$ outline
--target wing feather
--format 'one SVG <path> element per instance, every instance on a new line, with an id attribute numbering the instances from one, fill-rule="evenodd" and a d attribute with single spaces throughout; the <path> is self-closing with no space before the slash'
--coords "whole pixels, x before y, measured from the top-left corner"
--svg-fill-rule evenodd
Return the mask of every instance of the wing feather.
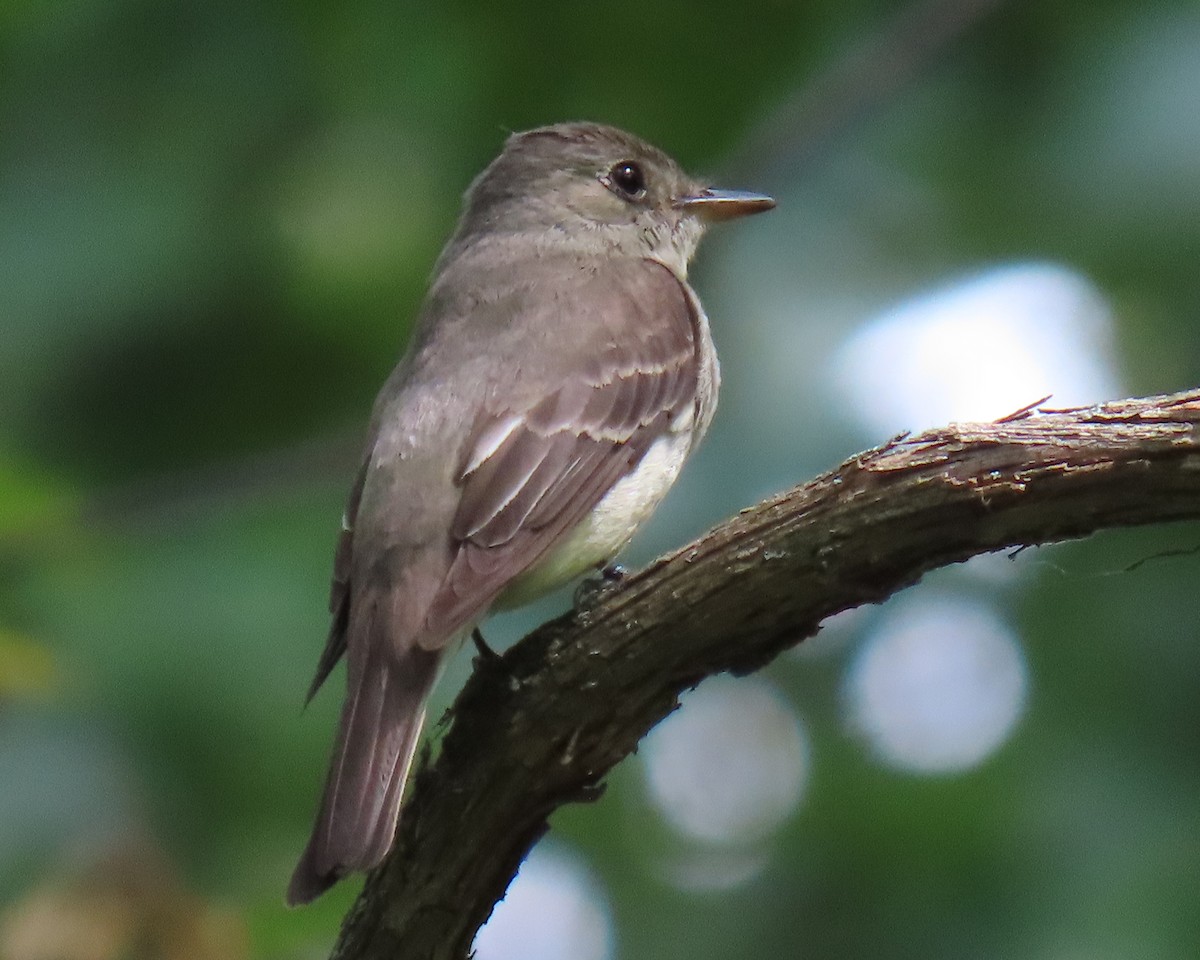
<path id="1" fill-rule="evenodd" d="M 363 491 L 369 459 L 364 459 L 352 488 L 343 516 L 336 550 L 330 591 L 329 606 L 332 617 L 329 632 L 313 678 L 306 695 L 306 704 L 312 700 L 346 650 L 354 526 Z"/>
<path id="2" fill-rule="evenodd" d="M 663 266 L 643 260 L 632 277 L 590 285 L 585 295 L 593 306 L 604 310 L 604 344 L 579 359 L 575 376 L 566 378 L 525 410 L 487 410 L 476 425 L 462 462 L 461 496 L 452 526 L 454 557 L 444 583 L 430 605 L 420 645 L 433 650 L 461 624 L 488 606 L 508 581 L 537 562 L 598 503 L 614 484 L 635 468 L 651 445 L 671 428 L 672 422 L 694 411 L 699 374 L 699 320 L 680 281 Z"/>

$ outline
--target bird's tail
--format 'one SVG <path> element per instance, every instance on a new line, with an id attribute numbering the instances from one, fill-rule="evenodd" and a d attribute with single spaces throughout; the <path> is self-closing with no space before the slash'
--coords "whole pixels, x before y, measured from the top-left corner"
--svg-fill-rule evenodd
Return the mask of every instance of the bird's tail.
<path id="1" fill-rule="evenodd" d="M 392 844 L 403 788 L 425 718 L 425 702 L 437 676 L 441 653 L 414 649 L 399 658 L 384 644 L 368 644 L 361 656 L 350 650 L 346 697 L 342 711 L 337 740 L 314 830 L 292 876 L 286 895 L 290 906 L 314 900 L 346 873 L 368 869 L 380 863 Z"/>

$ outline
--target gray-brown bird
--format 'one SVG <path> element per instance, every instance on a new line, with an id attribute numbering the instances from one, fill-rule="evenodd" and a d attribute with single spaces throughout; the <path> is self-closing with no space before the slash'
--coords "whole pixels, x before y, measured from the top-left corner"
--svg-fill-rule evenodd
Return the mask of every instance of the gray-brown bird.
<path id="1" fill-rule="evenodd" d="M 663 497 L 710 423 L 717 400 L 718 365 L 705 314 L 687 279 L 687 266 L 708 223 L 770 209 L 775 203 L 766 196 L 713 189 L 686 175 L 670 157 L 628 133 L 593 123 L 571 123 L 515 134 L 468 190 L 459 224 L 439 259 L 411 344 L 376 400 L 363 464 L 348 504 L 335 560 L 331 599 L 332 625 L 309 697 L 345 653 L 348 691 L 316 825 L 287 890 L 289 904 L 311 901 L 345 874 L 377 865 L 392 844 L 404 783 L 424 721 L 427 698 L 446 660 L 489 610 L 522 603 L 612 559 Z"/>

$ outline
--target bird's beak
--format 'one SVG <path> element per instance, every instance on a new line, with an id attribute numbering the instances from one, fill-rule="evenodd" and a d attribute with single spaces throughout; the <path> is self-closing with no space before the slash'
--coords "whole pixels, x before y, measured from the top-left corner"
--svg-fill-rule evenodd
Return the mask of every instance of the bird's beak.
<path id="1" fill-rule="evenodd" d="M 712 188 L 706 188 L 693 195 L 678 197 L 673 202 L 674 208 L 698 215 L 709 220 L 727 220 L 770 210 L 775 206 L 775 200 L 769 196 L 750 192 Z"/>

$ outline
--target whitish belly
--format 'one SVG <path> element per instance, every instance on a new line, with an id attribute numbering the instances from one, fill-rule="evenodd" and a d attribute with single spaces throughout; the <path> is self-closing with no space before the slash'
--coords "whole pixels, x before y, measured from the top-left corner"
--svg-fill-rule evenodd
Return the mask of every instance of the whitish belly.
<path id="1" fill-rule="evenodd" d="M 663 436 L 652 445 L 634 471 L 619 480 L 583 521 L 541 561 L 511 582 L 498 599 L 497 606 L 510 607 L 522 605 L 588 571 L 606 563 L 627 543 L 641 523 L 646 520 L 677 478 L 691 446 L 691 433 L 684 431 Z"/>

